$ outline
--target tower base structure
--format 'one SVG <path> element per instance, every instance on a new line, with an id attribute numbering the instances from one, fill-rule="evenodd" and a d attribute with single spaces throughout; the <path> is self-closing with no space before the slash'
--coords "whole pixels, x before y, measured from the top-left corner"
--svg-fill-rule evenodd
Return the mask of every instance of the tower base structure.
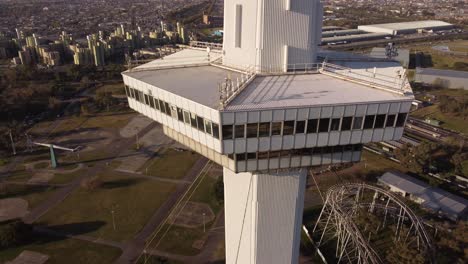
<path id="1" fill-rule="evenodd" d="M 226 244 L 226 263 L 231 264 L 239 263 L 246 264 L 276 263 L 280 264 L 289 263 L 298 263 L 305 189 L 307 173 L 307 169 L 292 169 L 271 173 L 236 173 L 224 167 L 225 220 L 226 224 L 225 236 Z"/>

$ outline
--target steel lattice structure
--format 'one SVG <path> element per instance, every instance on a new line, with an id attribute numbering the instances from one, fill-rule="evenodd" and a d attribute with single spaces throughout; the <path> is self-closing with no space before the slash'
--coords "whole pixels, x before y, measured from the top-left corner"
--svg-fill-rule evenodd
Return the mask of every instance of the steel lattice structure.
<path id="1" fill-rule="evenodd" d="M 383 263 L 384 261 L 380 258 L 378 253 L 373 249 L 354 220 L 356 216 L 360 211 L 365 210 L 369 213 L 375 214 L 383 217 L 381 225 L 383 227 L 390 223 L 396 225 L 394 237 L 394 242 L 401 241 L 409 243 L 415 243 L 417 250 L 423 254 L 427 259 L 433 262 L 433 247 L 431 238 L 425 229 L 422 222 L 409 207 L 394 194 L 386 190 L 370 185 L 358 183 L 347 183 L 333 186 L 328 190 L 324 206 L 314 228 L 313 233 L 318 239 L 317 245 L 319 248 L 330 241 L 336 241 L 336 256 L 338 262 L 357 263 Z"/>

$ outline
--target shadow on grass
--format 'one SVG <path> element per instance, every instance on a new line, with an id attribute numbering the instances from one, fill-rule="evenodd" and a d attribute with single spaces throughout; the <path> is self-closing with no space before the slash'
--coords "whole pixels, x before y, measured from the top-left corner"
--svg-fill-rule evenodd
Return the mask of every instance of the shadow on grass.
<path id="1" fill-rule="evenodd" d="M 11 184 L 7 184 L 5 188 L 1 193 L 0 191 L 0 199 L 7 198 L 21 197 L 50 190 L 56 189 L 55 187 L 43 186 L 23 185 Z"/>
<path id="2" fill-rule="evenodd" d="M 101 187 L 101 188 L 106 189 L 113 189 L 122 188 L 137 184 L 138 183 L 142 180 L 140 179 L 121 179 L 123 180 L 110 181 L 104 182 Z"/>
<path id="3" fill-rule="evenodd" d="M 83 235 L 97 230 L 104 226 L 107 223 L 103 221 L 88 221 L 90 222 L 85 222 L 73 223 L 58 225 L 48 226 L 44 229 L 38 228 L 39 232 L 57 236 L 64 235 L 62 236 L 69 235 Z M 54 232 L 48 232 L 47 229 L 48 229 Z"/>

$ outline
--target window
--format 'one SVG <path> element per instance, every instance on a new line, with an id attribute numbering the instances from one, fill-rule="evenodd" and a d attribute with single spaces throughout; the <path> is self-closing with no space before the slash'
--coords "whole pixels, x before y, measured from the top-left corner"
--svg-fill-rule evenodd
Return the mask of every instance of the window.
<path id="1" fill-rule="evenodd" d="M 280 154 L 280 151 L 271 151 L 269 154 L 270 159 L 277 158 L 279 158 Z"/>
<path id="2" fill-rule="evenodd" d="M 349 151 L 347 152 L 352 151 L 353 151 L 353 145 L 345 145 L 344 147 L 344 151 Z"/>
<path id="3" fill-rule="evenodd" d="M 183 113 L 184 118 L 184 122 L 187 124 L 190 124 L 190 116 L 189 112 L 184 110 Z"/>
<path id="4" fill-rule="evenodd" d="M 205 131 L 204 126 L 204 119 L 202 117 L 196 116 L 197 121 L 197 125 L 198 129 L 199 130 L 203 132 Z"/>
<path id="5" fill-rule="evenodd" d="M 176 106 L 172 106 L 171 104 L 171 116 L 175 119 L 177 119 L 177 108 Z"/>
<path id="6" fill-rule="evenodd" d="M 158 110 L 160 110 L 160 105 L 159 100 L 155 98 L 154 100 L 155 108 Z"/>
<path id="7" fill-rule="evenodd" d="M 214 138 L 219 139 L 219 128 L 218 124 L 212 123 L 213 135 Z"/>
<path id="8" fill-rule="evenodd" d="M 351 130 L 352 122 L 353 118 L 351 117 L 344 117 L 342 121 L 341 129 L 342 131 L 346 131 Z"/>
<path id="9" fill-rule="evenodd" d="M 329 130 L 330 119 L 326 118 L 324 119 L 320 119 L 319 126 L 319 132 L 328 132 Z"/>
<path id="10" fill-rule="evenodd" d="M 269 157 L 269 153 L 267 152 L 260 152 L 258 153 L 258 157 L 259 161 L 261 159 L 268 159 Z"/>
<path id="11" fill-rule="evenodd" d="M 177 117 L 179 121 L 184 122 L 184 118 L 183 111 L 182 109 L 177 107 Z"/>
<path id="12" fill-rule="evenodd" d="M 256 124 L 247 124 L 247 138 L 257 138 L 258 136 L 258 123 L 254 123 Z"/>
<path id="13" fill-rule="evenodd" d="M 197 116 L 195 114 L 191 113 L 190 114 L 190 121 L 191 125 L 193 128 L 197 128 Z"/>
<path id="14" fill-rule="evenodd" d="M 149 105 L 149 100 L 150 102 L 149 98 L 150 97 L 146 94 L 144 94 L 144 98 L 145 104 Z"/>
<path id="15" fill-rule="evenodd" d="M 386 115 L 377 115 L 374 128 L 383 128 L 385 124 L 385 121 Z"/>
<path id="16" fill-rule="evenodd" d="M 233 126 L 231 125 L 223 125 L 222 128 L 222 134 L 223 140 L 233 139 Z"/>
<path id="17" fill-rule="evenodd" d="M 280 122 L 273 122 L 271 128 L 272 136 L 277 135 L 281 135 L 282 125 L 282 123 Z"/>
<path id="18" fill-rule="evenodd" d="M 341 122 L 340 118 L 334 118 L 333 120 L 332 118 L 330 130 L 333 131 L 339 131 L 340 127 L 340 120 Z"/>
<path id="19" fill-rule="evenodd" d="M 309 134 L 313 133 L 317 133 L 318 125 L 318 119 L 310 119 L 309 121 L 308 119 L 307 129 L 307 133 Z"/>
<path id="20" fill-rule="evenodd" d="M 160 108 L 161 108 L 161 112 L 166 113 L 165 106 L 164 102 L 161 100 L 159 100 Z"/>
<path id="21" fill-rule="evenodd" d="M 150 107 L 154 109 L 155 108 L 154 99 L 152 96 L 149 96 L 149 101 Z"/>
<path id="22" fill-rule="evenodd" d="M 396 127 L 403 127 L 405 123 L 407 117 L 407 113 L 401 113 L 397 115 L 399 116 L 398 117 L 396 123 Z"/>
<path id="23" fill-rule="evenodd" d="M 235 22 L 235 46 L 236 48 L 240 48 L 241 47 L 242 35 L 242 5 L 236 5 Z"/>
<path id="24" fill-rule="evenodd" d="M 140 101 L 139 92 L 136 90 L 134 90 L 135 94 L 135 100 Z"/>
<path id="25" fill-rule="evenodd" d="M 294 127 L 295 121 L 286 121 L 284 122 L 283 131 L 283 135 L 293 135 L 294 133 Z"/>
<path id="26" fill-rule="evenodd" d="M 236 160 L 239 161 L 245 161 L 246 159 L 246 154 L 244 153 L 239 153 L 241 154 L 236 154 Z"/>
<path id="27" fill-rule="evenodd" d="M 297 134 L 301 134 L 305 133 L 305 121 L 297 121 L 296 124 L 295 133 Z"/>
<path id="28" fill-rule="evenodd" d="M 168 115 L 171 115 L 171 109 L 169 103 L 165 102 L 164 101 L 165 107 L 166 112 L 164 112 Z"/>
<path id="29" fill-rule="evenodd" d="M 131 98 L 135 98 L 135 92 L 133 88 L 129 88 L 129 94 Z"/>
<path id="30" fill-rule="evenodd" d="M 257 159 L 257 153 L 247 153 L 247 158 L 248 160 L 252 160 Z"/>
<path id="31" fill-rule="evenodd" d="M 375 115 L 369 115 L 365 117 L 364 125 L 364 129 L 372 129 L 374 124 L 375 119 Z"/>
<path id="32" fill-rule="evenodd" d="M 129 88 L 126 84 L 124 87 L 125 88 L 125 92 L 127 97 L 130 97 Z"/>
<path id="33" fill-rule="evenodd" d="M 354 120 L 353 126 L 353 130 L 360 130 L 362 129 L 363 121 L 363 117 L 355 117 Z"/>
<path id="34" fill-rule="evenodd" d="M 397 115 L 389 115 L 387 116 L 386 127 L 393 127 L 395 122 L 396 116 Z"/>
<path id="35" fill-rule="evenodd" d="M 235 125 L 235 138 L 244 138 L 245 136 L 245 125 Z"/>
<path id="36" fill-rule="evenodd" d="M 270 123 L 260 123 L 259 126 L 259 137 L 269 137 L 270 135 Z"/>
<path id="37" fill-rule="evenodd" d="M 211 135 L 212 133 L 211 121 L 207 120 L 205 120 L 205 131 L 206 133 Z"/>

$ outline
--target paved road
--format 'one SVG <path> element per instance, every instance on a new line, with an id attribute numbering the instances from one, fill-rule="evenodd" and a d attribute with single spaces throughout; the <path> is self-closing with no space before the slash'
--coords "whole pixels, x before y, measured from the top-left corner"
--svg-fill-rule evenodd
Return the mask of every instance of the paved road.
<path id="1" fill-rule="evenodd" d="M 176 190 L 169 197 L 160 208 L 159 207 L 144 227 L 124 249 L 123 253 L 115 263 L 120 264 L 124 264 L 133 263 L 140 255 L 143 251 L 147 240 L 164 221 L 167 218 L 168 214 L 178 201 L 183 194 L 187 191 L 190 186 L 182 182 L 178 184 Z M 184 176 L 183 180 L 193 182 L 196 177 L 202 170 L 208 161 L 208 159 L 201 157 L 195 164 L 188 173 Z"/>

